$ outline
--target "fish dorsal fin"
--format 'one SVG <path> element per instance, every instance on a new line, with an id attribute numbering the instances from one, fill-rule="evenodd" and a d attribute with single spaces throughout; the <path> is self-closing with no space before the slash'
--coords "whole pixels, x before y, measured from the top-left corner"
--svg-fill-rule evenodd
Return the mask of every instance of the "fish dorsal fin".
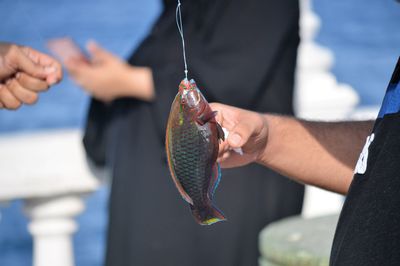
<path id="1" fill-rule="evenodd" d="M 211 111 L 209 112 L 203 112 L 198 115 L 197 120 L 198 124 L 203 125 L 209 122 L 217 115 L 217 111 Z"/>

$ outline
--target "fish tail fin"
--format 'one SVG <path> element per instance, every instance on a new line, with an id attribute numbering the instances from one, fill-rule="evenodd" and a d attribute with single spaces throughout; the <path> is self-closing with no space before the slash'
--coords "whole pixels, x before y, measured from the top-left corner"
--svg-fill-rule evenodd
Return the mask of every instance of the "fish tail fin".
<path id="1" fill-rule="evenodd" d="M 199 207 L 191 205 L 190 205 L 192 212 L 193 215 L 196 221 L 201 225 L 210 225 L 221 221 L 225 221 L 226 219 L 224 215 L 219 209 L 212 205 L 208 205 Z"/>

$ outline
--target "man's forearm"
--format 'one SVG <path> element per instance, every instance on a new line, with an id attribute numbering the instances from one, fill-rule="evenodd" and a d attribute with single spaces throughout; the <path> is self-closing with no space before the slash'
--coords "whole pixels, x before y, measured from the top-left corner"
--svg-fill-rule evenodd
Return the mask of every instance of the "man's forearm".
<path id="1" fill-rule="evenodd" d="M 310 122 L 287 117 L 271 115 L 265 115 L 269 126 L 268 143 L 260 158 L 259 163 L 277 171 L 297 181 L 344 194 L 347 192 L 353 176 L 353 170 L 365 141 L 373 126 L 373 121 L 328 123 L 324 122 Z"/>

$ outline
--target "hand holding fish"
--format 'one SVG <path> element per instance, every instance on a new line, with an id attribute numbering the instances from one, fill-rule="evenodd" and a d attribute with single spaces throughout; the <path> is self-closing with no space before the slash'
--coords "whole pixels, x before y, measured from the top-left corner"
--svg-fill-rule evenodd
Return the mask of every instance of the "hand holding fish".
<path id="1" fill-rule="evenodd" d="M 220 144 L 219 150 L 218 161 L 223 168 L 238 167 L 254 162 L 269 168 L 298 182 L 316 186 L 343 194 L 347 192 L 353 177 L 353 171 L 366 137 L 370 134 L 373 125 L 373 121 L 347 122 L 324 122 L 308 121 L 280 115 L 257 113 L 217 103 L 210 104 L 213 111 L 217 111 L 216 120 L 230 133 L 226 141 Z M 241 147 L 244 155 L 237 154 L 233 149 Z"/>
<path id="2" fill-rule="evenodd" d="M 261 114 L 245 110 L 238 108 L 217 103 L 210 104 L 213 111 L 217 111 L 216 120 L 230 133 L 225 141 L 221 143 L 219 149 L 218 162 L 220 162 L 222 168 L 227 168 L 243 166 L 255 162 L 259 161 L 266 147 L 268 138 L 268 126 L 266 118 Z M 240 148 L 243 150 L 243 154 L 241 154 L 235 151 L 235 149 Z"/>

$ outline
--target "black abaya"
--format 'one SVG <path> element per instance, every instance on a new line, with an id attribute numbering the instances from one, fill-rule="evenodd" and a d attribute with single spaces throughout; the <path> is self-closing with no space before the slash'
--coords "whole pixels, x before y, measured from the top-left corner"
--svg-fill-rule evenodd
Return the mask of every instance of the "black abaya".
<path id="1" fill-rule="evenodd" d="M 110 106 L 92 100 L 84 142 L 89 156 L 100 164 L 105 163 L 112 167 L 113 179 L 110 203 L 110 218 L 106 264 L 110 266 L 201 266 L 248 266 L 257 265 L 258 253 L 258 232 L 268 223 L 287 216 L 298 214 L 301 210 L 304 188 L 269 170 L 257 165 L 223 171 L 223 178 L 215 197 L 215 202 L 227 216 L 228 221 L 205 227 L 195 223 L 187 205 L 180 197 L 168 172 L 164 148 L 164 137 L 169 108 L 183 75 L 183 63 L 181 45 L 175 22 L 176 0 L 165 0 L 165 9 L 152 31 L 129 60 L 132 65 L 152 67 L 157 100 L 152 103 L 131 99 L 118 99 Z M 216 101 L 261 112 L 292 114 L 292 99 L 298 37 L 298 2 L 291 0 L 182 0 L 182 8 L 190 78 L 194 78 L 205 96 L 211 102 Z"/>

